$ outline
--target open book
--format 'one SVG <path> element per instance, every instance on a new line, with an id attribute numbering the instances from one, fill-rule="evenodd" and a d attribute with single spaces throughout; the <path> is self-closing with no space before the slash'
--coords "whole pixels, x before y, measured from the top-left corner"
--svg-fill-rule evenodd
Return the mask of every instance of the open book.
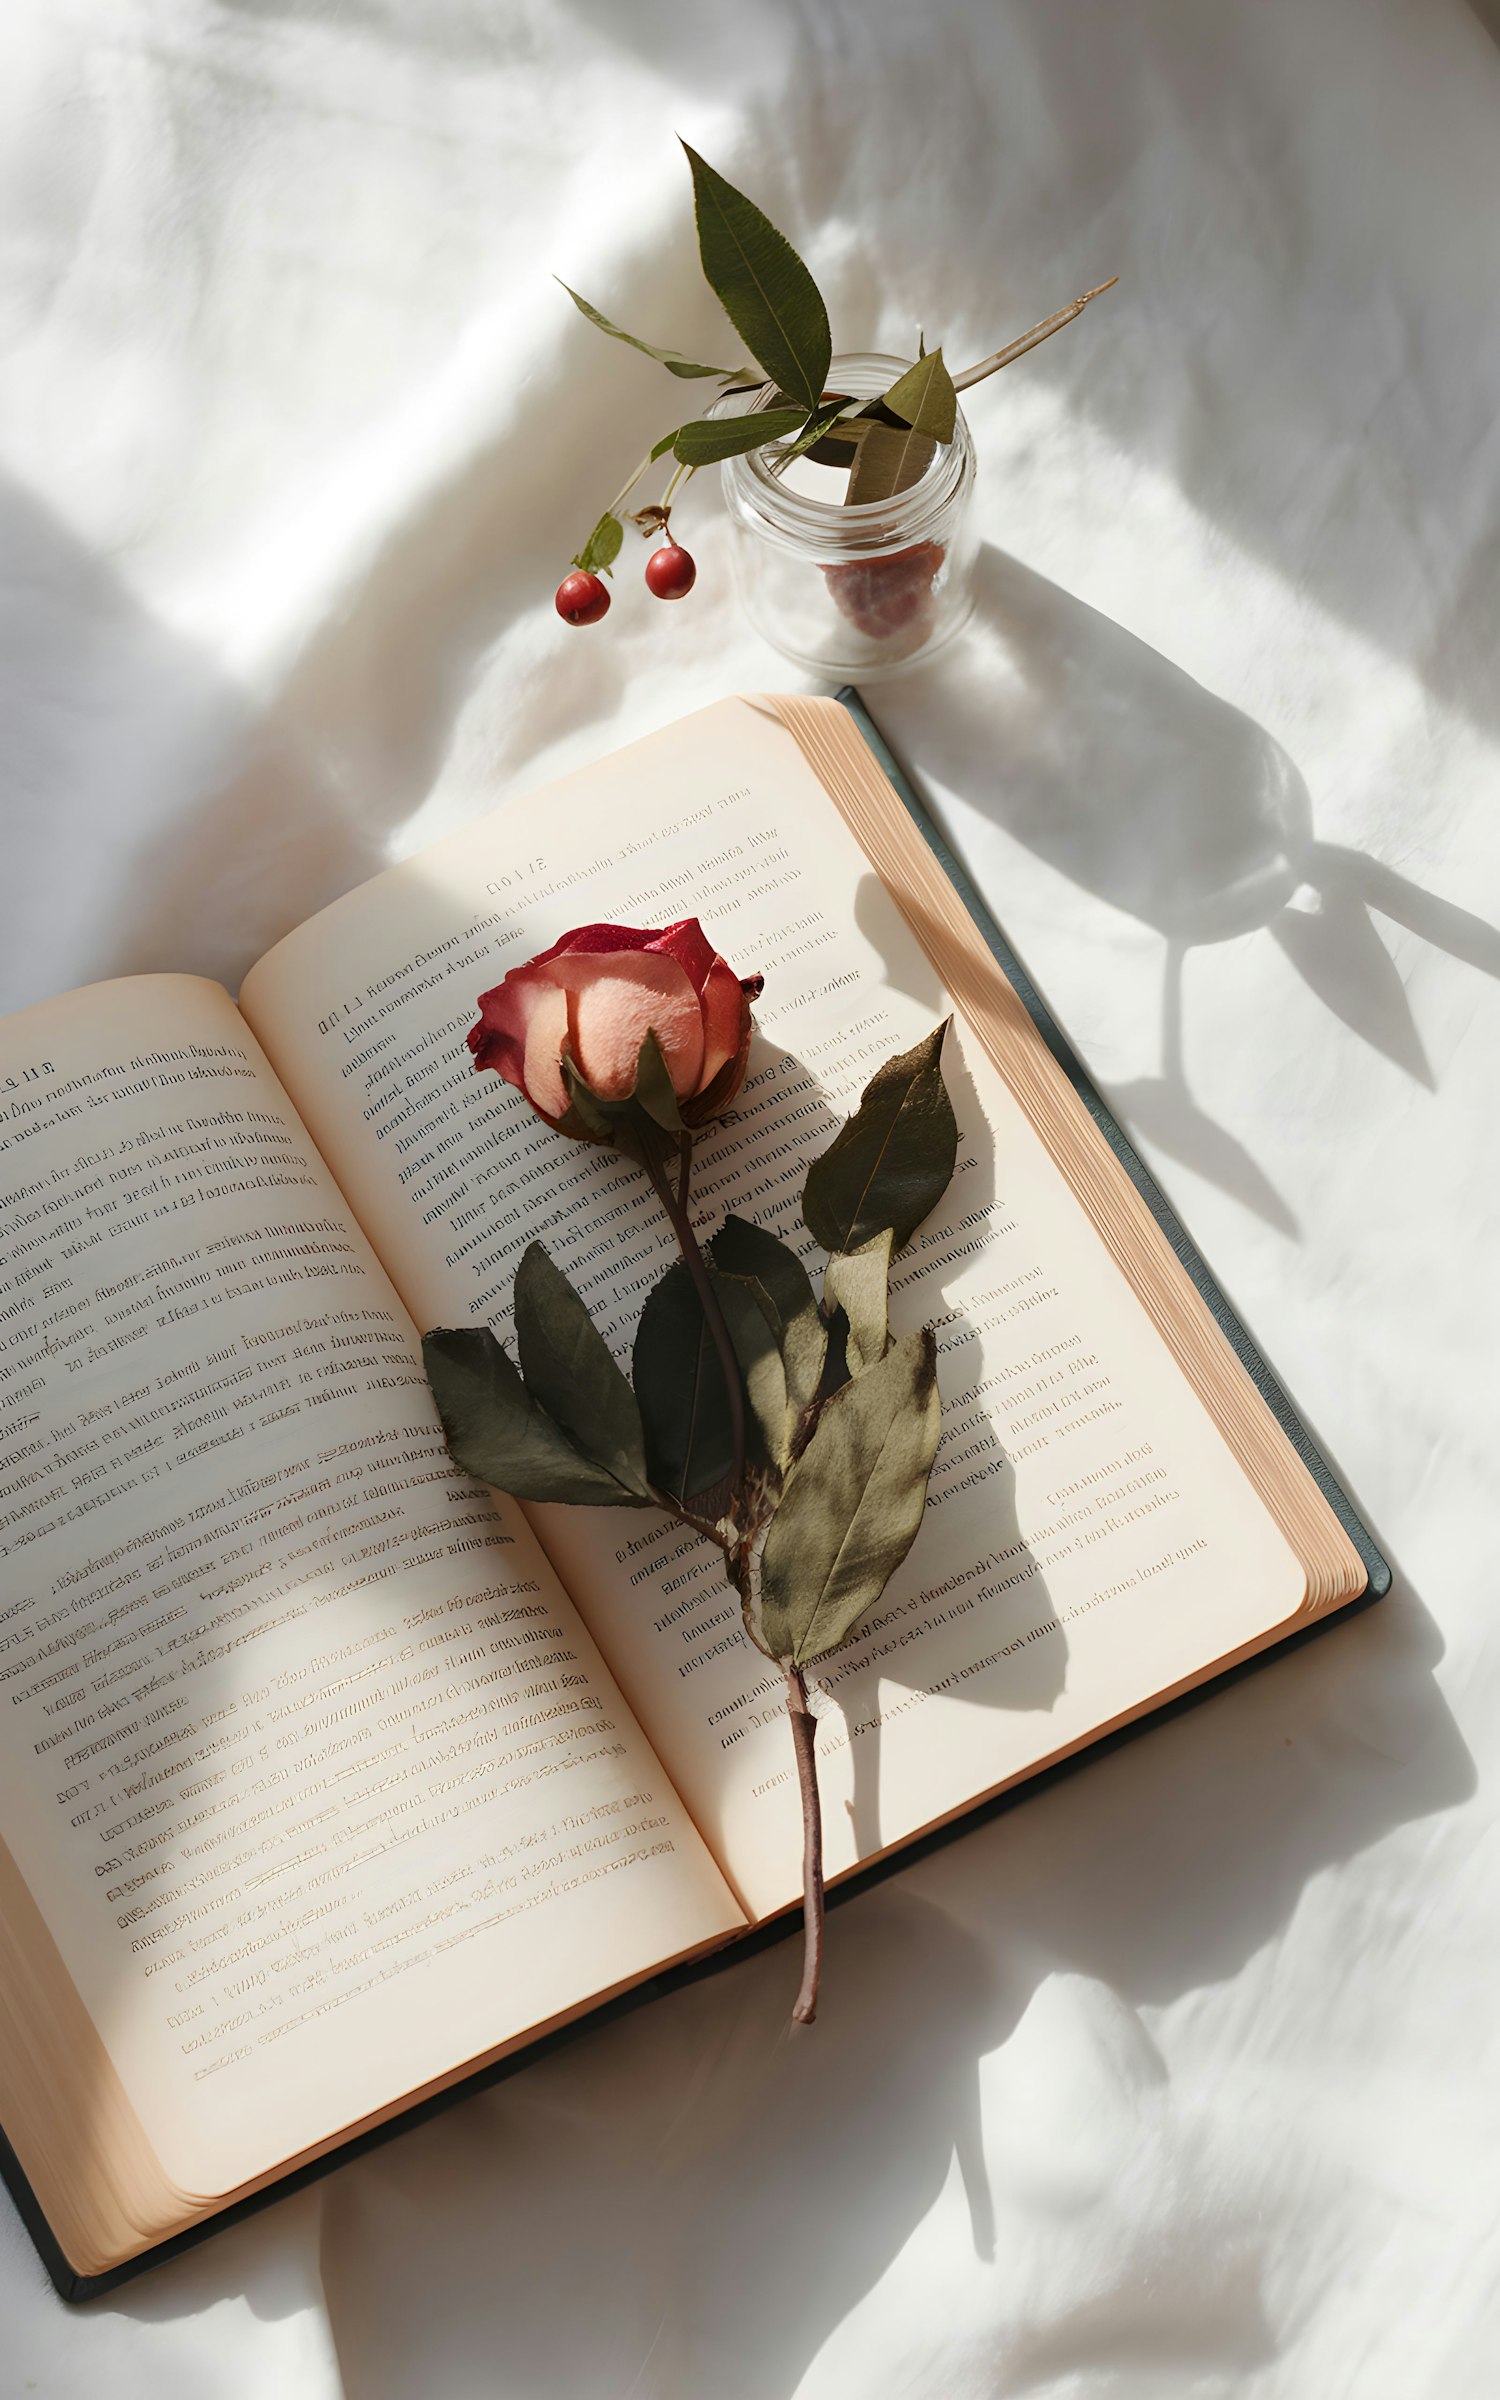
<path id="1" fill-rule="evenodd" d="M 1265 1401 L 845 709 L 816 698 L 725 701 L 545 791 L 521 796 L 324 910 L 257 963 L 236 1006 L 217 984 L 157 975 L 76 991 L 0 1024 L 0 1708 L 0 2111 L 23 2204 L 62 2289 L 79 2291 L 405 2109 L 650 1978 L 797 1907 L 800 1821 L 782 1686 L 743 1637 L 717 1554 L 664 1516 L 518 1505 L 470 1483 L 447 1459 L 420 1365 L 418 1328 L 507 1321 L 514 1265 L 539 1234 L 620 1352 L 671 1247 L 644 1179 L 618 1154 L 563 1143 L 464 1049 L 477 993 L 577 922 L 700 919 L 737 972 L 766 974 L 749 1074 L 733 1118 L 702 1141 L 696 1207 L 707 1229 L 732 1207 L 805 1247 L 797 1210 L 804 1170 L 879 1062 L 955 1011 L 945 1068 L 961 1126 L 959 1172 L 893 1274 L 893 1328 L 937 1324 L 945 1431 L 917 1544 L 818 1699 L 830 1879 L 842 1878 L 1362 1593 L 1369 1565 Z"/>

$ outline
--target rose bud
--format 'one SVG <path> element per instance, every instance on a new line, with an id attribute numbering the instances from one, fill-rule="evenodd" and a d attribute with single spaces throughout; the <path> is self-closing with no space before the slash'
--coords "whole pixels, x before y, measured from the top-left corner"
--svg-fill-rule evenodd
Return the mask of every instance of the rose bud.
<path id="1" fill-rule="evenodd" d="M 581 1138 L 596 1138 L 574 1108 L 564 1073 L 564 1059 L 596 1101 L 627 1102 L 635 1092 L 642 1044 L 654 1034 L 685 1126 L 698 1127 L 729 1107 L 743 1081 L 750 1039 L 750 1002 L 760 994 L 763 977 L 739 978 L 709 943 L 694 917 L 655 932 L 599 923 L 577 928 L 480 997 L 480 1019 L 466 1037 L 478 1069 L 496 1069 L 550 1124 Z"/>

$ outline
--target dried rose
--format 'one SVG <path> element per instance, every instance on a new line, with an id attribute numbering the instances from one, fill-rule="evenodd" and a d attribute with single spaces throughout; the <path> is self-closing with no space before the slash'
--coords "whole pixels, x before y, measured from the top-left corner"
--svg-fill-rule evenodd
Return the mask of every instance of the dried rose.
<path id="1" fill-rule="evenodd" d="M 467 1036 L 477 1069 L 493 1069 L 522 1092 L 536 1111 L 559 1129 L 589 1137 L 571 1105 L 563 1061 L 598 1101 L 626 1101 L 635 1090 L 642 1044 L 654 1034 L 686 1126 L 701 1126 L 730 1105 L 743 1079 L 750 1040 L 750 1004 L 762 989 L 763 977 L 739 978 L 706 939 L 696 918 L 688 918 L 657 932 L 600 923 L 577 928 L 480 997 L 480 1019 Z"/>

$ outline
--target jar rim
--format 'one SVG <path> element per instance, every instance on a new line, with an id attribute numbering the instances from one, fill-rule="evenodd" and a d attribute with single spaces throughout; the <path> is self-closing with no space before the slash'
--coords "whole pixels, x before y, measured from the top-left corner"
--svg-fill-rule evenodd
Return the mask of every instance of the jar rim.
<path id="1" fill-rule="evenodd" d="M 972 438 L 960 406 L 952 442 L 938 447 L 937 455 L 918 480 L 901 493 L 866 502 L 830 502 L 788 490 L 782 478 L 773 473 L 763 449 L 726 459 L 727 489 L 741 510 L 758 518 L 763 531 L 799 546 L 818 536 L 867 553 L 903 546 L 921 535 L 949 507 L 975 463 Z M 833 389 L 854 385 L 852 396 L 875 396 L 915 362 L 888 353 L 857 352 L 837 355 L 830 361 L 829 376 Z M 712 415 L 731 417 L 764 406 L 777 387 L 769 380 L 750 393 L 735 396 L 739 406 L 716 402 Z M 861 381 L 869 384 L 868 395 L 859 390 Z"/>

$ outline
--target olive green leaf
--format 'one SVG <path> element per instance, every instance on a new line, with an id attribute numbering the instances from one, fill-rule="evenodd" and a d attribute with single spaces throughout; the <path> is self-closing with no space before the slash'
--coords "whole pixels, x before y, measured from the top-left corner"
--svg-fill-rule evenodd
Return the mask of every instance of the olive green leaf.
<path id="1" fill-rule="evenodd" d="M 625 332 L 585 300 L 559 277 L 555 278 L 583 316 L 604 333 L 635 348 L 664 366 L 675 376 L 685 379 L 714 378 L 731 381 L 743 371 L 739 368 L 729 369 L 692 362 L 675 350 L 658 347 Z"/>
<path id="2" fill-rule="evenodd" d="M 527 1247 L 515 1276 L 514 1303 L 518 1359 L 527 1389 L 580 1451 L 642 1500 L 650 1500 L 641 1416 L 631 1385 L 616 1362 L 581 1298 L 539 1242 Z"/>
<path id="3" fill-rule="evenodd" d="M 830 1314 L 841 1308 L 846 1320 L 846 1358 L 852 1373 L 860 1374 L 884 1358 L 888 1344 L 888 1281 L 893 1237 L 890 1227 L 885 1227 L 856 1251 L 831 1257 L 824 1278 L 825 1307 Z"/>
<path id="4" fill-rule="evenodd" d="M 634 1098 L 656 1124 L 668 1133 L 679 1134 L 684 1130 L 678 1099 L 658 1038 L 654 1031 L 647 1030 L 638 1058 Z"/>
<path id="5" fill-rule="evenodd" d="M 583 1456 L 526 1387 L 505 1350 L 488 1328 L 439 1328 L 423 1336 L 424 1365 L 452 1458 L 461 1468 L 483 1482 L 523 1500 L 570 1502 L 574 1504 L 644 1506 L 650 1501 L 621 1484 L 606 1468 Z"/>
<path id="6" fill-rule="evenodd" d="M 618 1146 L 636 1155 L 658 1132 L 675 1138 L 683 1129 L 677 1098 L 655 1031 L 648 1031 L 640 1047 L 634 1089 L 622 1098 L 607 1099 L 592 1091 L 569 1054 L 564 1053 L 559 1062 L 572 1113 L 581 1121 L 589 1138 L 600 1144 Z"/>
<path id="7" fill-rule="evenodd" d="M 803 413 L 804 423 L 798 437 L 784 455 L 788 458 L 806 451 L 815 463 L 849 466 L 869 420 L 857 397 L 829 392 L 822 395 L 818 409 Z M 765 405 L 775 411 L 792 404 L 788 394 L 777 389 Z"/>
<path id="8" fill-rule="evenodd" d="M 574 557 L 572 564 L 583 572 L 608 571 L 618 554 L 623 537 L 623 526 L 611 512 L 605 512 L 595 526 L 581 552 Z"/>
<path id="9" fill-rule="evenodd" d="M 791 245 L 758 208 L 684 143 L 692 173 L 701 262 L 705 276 L 744 343 L 765 372 L 808 410 L 819 402 L 831 359 L 832 341 L 826 307 L 814 279 Z"/>
<path id="10" fill-rule="evenodd" d="M 944 445 L 954 438 L 957 410 L 957 393 L 940 347 L 924 354 L 882 396 L 883 409 L 917 431 Z"/>
<path id="11" fill-rule="evenodd" d="M 649 1474 L 654 1484 L 682 1504 L 724 1482 L 733 1465 L 732 1421 L 723 1370 L 687 1265 L 679 1260 L 666 1272 L 647 1298 L 634 1341 L 632 1375 L 644 1427 Z"/>
<path id="12" fill-rule="evenodd" d="M 868 421 L 855 453 L 844 504 L 859 505 L 889 498 L 912 487 L 928 469 L 937 451 L 933 438 L 906 426 L 894 427 Z"/>
<path id="13" fill-rule="evenodd" d="M 769 1465 L 784 1466 L 789 1455 L 794 1421 L 789 1404 L 786 1370 L 774 1331 L 772 1303 L 762 1283 L 753 1278 L 716 1271 L 713 1284 L 741 1370 L 750 1412 L 747 1445 L 752 1456 Z"/>
<path id="14" fill-rule="evenodd" d="M 949 1019 L 913 1049 L 885 1063 L 866 1087 L 859 1107 L 808 1173 L 803 1196 L 803 1215 L 813 1235 L 829 1254 L 855 1251 L 887 1226 L 899 1248 L 940 1199 L 952 1176 L 957 1153 L 957 1125 L 942 1074 L 940 1054 Z"/>
<path id="15" fill-rule="evenodd" d="M 603 1146 L 615 1146 L 618 1141 L 618 1128 L 613 1116 L 604 1114 L 605 1104 L 599 1102 L 576 1068 L 570 1056 L 564 1052 L 559 1061 L 564 1086 L 569 1096 L 569 1109 L 565 1122 L 582 1124 L 587 1139 Z"/>
<path id="16" fill-rule="evenodd" d="M 807 411 L 800 406 L 760 411 L 720 419 L 695 420 L 676 429 L 671 446 L 679 462 L 695 467 L 714 463 L 798 433 L 805 421 Z"/>
<path id="17" fill-rule="evenodd" d="M 819 1412 L 834 1393 L 850 1381 L 853 1372 L 848 1355 L 849 1321 L 844 1309 L 840 1306 L 833 1309 L 827 1324 L 827 1347 L 817 1400 L 817 1408 Z"/>
<path id="18" fill-rule="evenodd" d="M 819 445 L 845 417 L 845 413 L 857 407 L 856 401 L 836 401 L 827 407 L 810 413 L 794 440 L 778 451 L 778 463 L 784 465 L 806 452 L 815 454 Z"/>
<path id="19" fill-rule="evenodd" d="M 767 1536 L 761 1563 L 761 1635 L 772 1657 L 804 1666 L 826 1655 L 847 1639 L 905 1557 L 921 1522 L 927 1483 L 941 1431 L 935 1341 L 930 1327 L 897 1341 L 886 1357 L 840 1389 L 826 1405 L 808 1447 L 792 1467 Z"/>
<path id="20" fill-rule="evenodd" d="M 724 1275 L 751 1279 L 756 1285 L 783 1363 L 788 1407 L 794 1426 L 818 1392 L 827 1337 L 808 1275 L 796 1253 L 766 1229 L 730 1213 L 709 1247 L 715 1267 Z"/>
<path id="21" fill-rule="evenodd" d="M 868 420 L 844 417 L 836 423 L 833 431 L 820 437 L 811 444 L 807 454 L 813 463 L 849 468 L 853 463 L 863 440 L 870 428 Z"/>

